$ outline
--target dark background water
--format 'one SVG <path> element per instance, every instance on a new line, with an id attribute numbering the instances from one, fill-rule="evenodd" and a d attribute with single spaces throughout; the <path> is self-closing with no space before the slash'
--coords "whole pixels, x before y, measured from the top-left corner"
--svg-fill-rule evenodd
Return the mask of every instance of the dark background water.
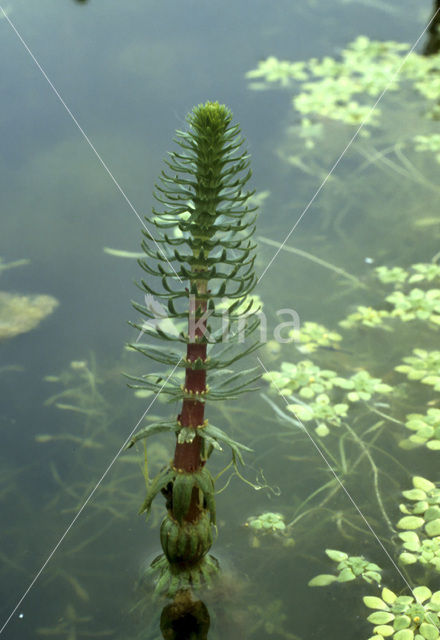
<path id="1" fill-rule="evenodd" d="M 6 619 L 143 412 L 146 401 L 132 398 L 118 372 L 148 365 L 124 354 L 123 345 L 134 338 L 126 320 L 135 319 L 130 300 L 139 296 L 133 283 L 140 275 L 135 261 L 118 259 L 103 253 L 104 246 L 138 251 L 141 223 L 123 198 L 6 20 L 0 19 L 1 234 L 0 254 L 5 261 L 30 258 L 31 266 L 2 273 L 1 290 L 54 295 L 61 306 L 39 329 L 1 345 L 1 366 L 16 365 L 20 370 L 1 373 L 1 434 L 0 547 L 3 563 L 0 573 L 0 627 Z M 175 129 L 184 127 L 185 117 L 192 106 L 208 99 L 227 103 L 242 126 L 252 158 L 254 188 L 272 193 L 263 208 L 257 233 L 281 242 L 321 183 L 318 176 L 306 177 L 285 165 L 278 151 L 287 142 L 286 127 L 295 123 L 289 91 L 254 92 L 248 88 L 245 73 L 269 55 L 295 60 L 334 55 L 361 33 L 373 39 L 414 43 L 430 15 L 431 4 L 392 0 L 308 2 L 304 1 L 174 2 L 95 0 L 83 4 L 67 0 L 11 1 L 3 7 L 140 216 L 150 212 L 152 189 Z M 80 629 L 98 633 L 111 629 L 116 637 L 156 637 L 154 618 L 151 630 L 137 636 L 141 614 L 128 611 L 141 598 L 135 587 L 141 566 L 158 552 L 158 527 L 149 528 L 135 513 L 144 487 L 139 466 L 117 462 L 1 635 L 7 640 L 34 638 L 37 629 L 60 626 L 59 638 L 81 637 Z M 337 592 L 307 591 L 306 582 L 320 570 L 306 562 L 319 552 L 305 544 L 302 552 L 286 556 L 285 549 L 251 549 L 243 523 L 255 510 L 288 510 L 292 492 L 303 493 L 312 480 L 290 462 L 279 468 L 280 453 L 272 411 L 256 397 L 257 414 L 246 400 L 217 414 L 248 443 L 272 429 L 273 437 L 254 445 L 270 483 L 283 489 L 280 498 L 254 492 L 234 479 L 234 489 L 219 495 L 220 535 L 215 549 L 227 566 L 236 563 L 238 574 L 216 599 L 226 603 L 213 625 L 224 634 L 265 638 L 272 634 L 263 624 L 279 615 L 262 603 L 282 601 L 287 632 L 310 638 L 342 633 L 337 621 L 316 623 L 317 613 L 341 609 Z M 380 170 L 365 175 L 371 202 L 360 215 L 353 207 L 344 222 L 348 228 L 348 244 L 331 224 L 344 202 L 345 193 L 328 185 L 292 235 L 290 243 L 362 276 L 368 269 L 364 257 L 385 258 L 393 263 L 430 260 L 438 240 L 397 232 L 395 216 L 386 221 L 390 193 L 408 203 L 405 179 L 396 179 L 392 186 Z M 341 315 L 339 300 L 331 300 L 340 285 L 318 267 L 283 252 L 267 272 L 258 291 L 270 313 L 285 307 L 296 309 L 302 319 L 330 323 Z M 88 418 L 44 405 L 46 399 L 60 389 L 43 380 L 45 376 L 67 370 L 71 361 L 89 360 L 94 353 L 106 409 L 99 418 Z M 61 432 L 82 435 L 99 429 L 101 450 L 85 449 L 73 441 L 35 443 L 36 434 Z M 62 634 L 69 605 L 85 620 L 74 635 Z M 432 196 L 414 193 L 414 204 L 429 215 Z M 261 272 L 276 250 L 261 245 L 258 268 Z M 334 149 L 334 162 L 352 134 L 344 129 Z M 382 227 L 367 213 L 383 208 Z M 262 622 L 256 629 L 252 605 L 258 604 Z M 358 637 L 359 632 L 344 628 L 345 638 Z M 348 156 L 340 168 L 342 174 L 352 161 Z M 233 604 L 238 602 L 245 613 L 240 617 Z M 397 200 L 392 206 L 395 212 L 403 203 Z M 264 583 L 263 601 L 257 585 Z"/>

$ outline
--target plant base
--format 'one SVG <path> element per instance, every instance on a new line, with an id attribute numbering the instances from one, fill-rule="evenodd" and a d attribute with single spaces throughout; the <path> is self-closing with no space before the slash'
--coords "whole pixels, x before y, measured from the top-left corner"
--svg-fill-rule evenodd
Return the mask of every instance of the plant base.
<path id="1" fill-rule="evenodd" d="M 157 580 L 154 592 L 154 597 L 169 597 L 173 598 L 179 591 L 186 590 L 191 590 L 198 591 L 202 586 L 210 587 L 215 577 L 219 572 L 219 563 L 216 558 L 208 554 L 203 557 L 198 563 L 190 565 L 178 564 L 170 564 L 164 554 L 160 554 L 151 564 L 146 574 L 155 575 Z"/>

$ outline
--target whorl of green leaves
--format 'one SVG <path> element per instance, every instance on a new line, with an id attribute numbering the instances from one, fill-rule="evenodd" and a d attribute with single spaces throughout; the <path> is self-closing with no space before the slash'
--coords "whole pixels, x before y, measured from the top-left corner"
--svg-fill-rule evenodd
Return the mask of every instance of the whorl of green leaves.
<path id="1" fill-rule="evenodd" d="M 194 108 L 187 118 L 189 129 L 176 134 L 177 150 L 170 152 L 156 187 L 155 198 L 161 205 L 160 211 L 153 208 L 153 216 L 146 222 L 156 228 L 154 235 L 145 229 L 142 246 L 147 258 L 138 262 L 149 277 L 138 285 L 148 299 L 160 298 L 166 308 L 166 321 L 174 330 L 168 331 L 157 319 L 157 309 L 134 303 L 134 307 L 148 320 L 144 325 L 133 324 L 143 335 L 157 339 L 162 344 L 138 343 L 131 346 L 155 361 L 174 367 L 217 370 L 209 373 L 209 390 L 204 398 L 223 400 L 249 390 L 249 384 L 258 377 L 254 369 L 234 376 L 226 367 L 258 347 L 258 342 L 237 346 L 239 340 L 253 332 L 259 324 L 257 316 L 247 321 L 240 337 L 236 327 L 239 317 L 259 311 L 248 296 L 257 281 L 254 273 L 255 245 L 252 240 L 255 219 L 254 208 L 248 202 L 253 192 L 244 189 L 251 175 L 249 156 L 242 148 L 243 142 L 239 126 L 232 124 L 232 114 L 226 107 L 214 101 Z M 188 334 L 187 323 L 191 294 L 201 301 L 206 300 L 209 335 L 195 340 L 208 343 L 208 348 L 221 342 L 226 343 L 205 360 L 187 361 L 183 350 L 171 349 L 171 344 L 194 342 Z M 167 394 L 172 401 L 186 397 L 179 380 L 171 379 L 163 386 L 163 374 L 151 374 L 140 378 L 131 378 L 142 387 Z M 220 319 L 226 317 L 229 322 L 229 336 L 225 341 Z M 198 307 L 196 317 L 200 317 L 202 311 Z"/>

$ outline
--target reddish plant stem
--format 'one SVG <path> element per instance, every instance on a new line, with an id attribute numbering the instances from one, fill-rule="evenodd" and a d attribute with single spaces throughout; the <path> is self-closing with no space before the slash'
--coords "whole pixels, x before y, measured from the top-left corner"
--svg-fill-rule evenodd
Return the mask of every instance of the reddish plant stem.
<path id="1" fill-rule="evenodd" d="M 184 443 L 176 443 L 173 465 L 177 469 L 186 473 L 194 473 L 200 470 L 204 463 L 201 456 L 203 440 L 200 436 L 196 435 L 192 442 Z M 182 405 L 182 409 L 177 419 L 183 427 L 196 429 L 204 424 L 204 415 L 205 403 L 193 398 L 184 398 Z M 202 342 L 206 332 L 206 322 L 200 322 L 200 326 L 196 327 L 194 335 L 196 341 L 187 343 L 187 362 L 195 362 L 198 358 L 205 362 L 207 347 L 206 342 Z M 206 369 L 197 370 L 187 367 L 185 375 L 184 391 L 196 397 L 206 392 Z M 198 519 L 201 512 L 199 490 L 194 486 L 190 507 L 184 519 L 189 522 L 194 522 Z M 191 335 L 190 328 L 190 323 L 202 317 L 207 307 L 206 299 L 195 298 L 195 317 L 189 318 L 188 335 Z M 206 282 L 198 283 L 198 291 L 201 293 L 206 291 Z"/>
<path id="2" fill-rule="evenodd" d="M 204 415 L 205 403 L 197 399 L 197 395 L 206 393 L 206 370 L 202 369 L 195 370 L 187 367 L 185 377 L 184 390 L 195 398 L 184 398 L 181 412 L 177 419 L 183 427 L 196 429 L 204 424 Z M 177 443 L 174 458 L 174 467 L 184 472 L 191 473 L 198 471 L 203 465 L 201 457 L 202 439 L 197 435 L 191 443 Z M 207 346 L 205 342 L 199 342 L 204 337 L 206 329 L 206 323 L 202 321 L 195 331 L 195 342 L 187 343 L 187 361 L 194 362 L 198 359 L 205 361 Z M 200 318 L 206 310 L 207 303 L 205 298 L 195 298 L 196 317 Z M 199 291 L 207 288 L 204 282 L 203 286 L 199 286 Z M 195 322 L 193 317 L 189 322 Z"/>

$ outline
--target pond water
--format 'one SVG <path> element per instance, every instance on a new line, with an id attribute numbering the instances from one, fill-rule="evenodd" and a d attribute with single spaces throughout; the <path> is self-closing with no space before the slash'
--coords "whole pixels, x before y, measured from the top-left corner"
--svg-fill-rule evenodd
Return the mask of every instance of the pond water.
<path id="1" fill-rule="evenodd" d="M 418 90 L 416 83 L 426 81 L 422 69 L 387 91 L 397 67 L 382 65 L 386 88 L 368 137 L 323 109 L 312 114 L 308 134 L 292 101 L 304 88 L 300 80 L 255 87 L 247 74 L 270 56 L 293 62 L 339 56 L 359 36 L 408 44 L 401 59 L 423 32 L 433 11 L 429 0 L 353 0 L 250 2 L 71 0 L 5 0 L 0 9 L 1 121 L 2 134 L 0 267 L 24 259 L 16 268 L 0 269 L 0 289 L 16 300 L 48 300 L 48 307 L 23 331 L 1 314 L 0 513 L 0 635 L 6 639 L 101 637 L 150 640 L 160 638 L 159 617 L 164 602 L 154 602 L 144 570 L 160 551 L 159 526 L 164 511 L 159 499 L 148 522 L 136 515 L 145 493 L 143 448 L 117 455 L 151 401 L 128 390 L 121 372 L 142 373 L 153 369 L 152 363 L 124 348 L 137 334 L 126 322 L 138 320 L 130 300 L 143 301 L 133 282 L 143 277 L 135 260 L 103 250 L 140 251 L 142 217 L 151 211 L 153 189 L 176 129 L 185 129 L 185 116 L 196 104 L 214 99 L 229 106 L 243 130 L 252 159 L 252 184 L 261 205 L 256 270 L 262 277 L 257 289 L 267 315 L 269 344 L 260 350 L 261 366 L 278 373 L 282 364 L 307 360 L 346 379 L 365 370 L 391 388 L 344 403 L 342 385 L 334 396 L 345 412 L 340 421 L 304 414 L 325 388 L 299 394 L 298 371 L 285 374 L 285 399 L 263 380 L 260 391 L 209 409 L 213 422 L 253 449 L 242 472 L 249 484 L 234 476 L 218 497 L 218 537 L 211 551 L 223 567 L 220 583 L 201 595 L 211 618 L 210 638 L 368 638 L 374 634 L 362 596 L 381 594 L 376 583 L 361 578 L 314 589 L 307 584 L 316 574 L 337 574 L 335 563 L 324 552 L 329 548 L 365 558 L 384 569 L 380 583 L 402 595 L 417 585 L 438 588 L 438 572 L 432 564 L 398 565 L 402 542 L 399 536 L 401 491 L 411 489 L 414 474 L 438 481 L 437 451 L 430 425 L 411 449 L 401 443 L 415 432 L 405 427 L 408 415 L 438 408 L 440 357 L 411 379 L 394 369 L 416 348 L 431 352 L 437 348 L 440 305 L 437 293 L 439 274 L 417 276 L 412 264 L 437 264 L 439 186 L 438 65 L 428 89 Z M 293 310 L 301 323 L 315 322 L 343 335 L 343 341 L 323 342 L 310 354 L 299 343 L 276 344 L 275 326 L 291 317 L 286 310 Z M 344 331 L 337 323 L 361 306 L 395 312 L 386 328 L 360 322 Z M 157 472 L 171 458 L 173 442 L 160 436 L 148 448 L 149 474 Z M 250 524 L 266 512 L 281 514 L 285 529 L 262 534 Z M 409 273 L 402 289 L 397 276 L 387 286 L 376 277 L 376 266 L 400 267 Z M 361 90 L 362 104 L 372 108 L 380 94 L 377 67 L 370 94 Z M 404 296 L 416 287 L 423 299 L 412 316 Z M 159 400 L 150 408 L 149 417 L 178 413 Z M 209 461 L 214 475 L 228 463 L 226 453 Z M 321 373 L 305 365 L 309 386 Z M 302 415 L 310 439 L 285 402 Z M 428 39 L 425 33 L 415 49 L 420 55 Z M 395 288 L 398 302 L 384 302 Z M 434 427 L 440 429 L 440 418 L 432 414 Z M 217 483 L 220 490 L 226 483 L 227 473 Z"/>

